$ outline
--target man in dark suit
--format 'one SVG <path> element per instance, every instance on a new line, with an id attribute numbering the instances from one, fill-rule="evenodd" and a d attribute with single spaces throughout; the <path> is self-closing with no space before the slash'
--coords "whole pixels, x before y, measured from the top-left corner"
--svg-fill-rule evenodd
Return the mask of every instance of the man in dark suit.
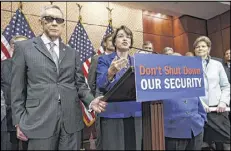
<path id="1" fill-rule="evenodd" d="M 28 140 L 28 150 L 79 150 L 81 142 L 81 131 L 84 126 L 82 118 L 82 112 L 80 104 L 80 98 L 89 110 L 93 110 L 99 113 L 103 111 L 107 103 L 103 101 L 101 97 L 94 98 L 85 82 L 81 66 L 80 58 L 77 51 L 67 46 L 61 42 L 60 37 L 65 26 L 63 17 L 63 13 L 59 7 L 55 5 L 48 5 L 42 10 L 40 19 L 43 31 L 43 35 L 29 40 L 15 43 L 15 52 L 12 59 L 12 82 L 11 89 L 12 111 L 13 123 L 16 127 L 17 131 L 17 137 L 22 140 Z"/>
<path id="2" fill-rule="evenodd" d="M 27 142 L 23 142 L 18 140 L 16 136 L 16 129 L 13 125 L 12 123 L 12 119 L 11 100 L 10 89 L 11 85 L 11 73 L 12 67 L 11 58 L 10 58 L 1 62 L 1 89 L 3 90 L 4 94 L 5 101 L 6 105 L 6 111 L 7 129 L 8 134 L 9 132 L 10 139 L 8 143 L 11 149 L 9 150 L 16 150 L 21 149 L 26 150 L 27 148 Z M 19 35 L 15 35 L 10 41 L 11 53 L 15 52 L 14 51 L 14 44 L 16 41 L 20 41 L 27 40 L 27 37 Z M 19 146 L 19 144 L 21 145 L 23 146 Z"/>
<path id="3" fill-rule="evenodd" d="M 98 93 L 100 92 L 96 90 L 96 70 L 98 62 L 98 60 L 99 56 L 104 55 L 108 55 L 115 51 L 115 49 L 112 43 L 112 34 L 109 34 L 105 36 L 103 40 L 103 45 L 104 53 L 103 53 L 100 55 L 94 55 L 91 60 L 91 64 L 89 70 L 88 79 L 88 83 L 91 90 L 92 94 L 96 96 L 101 95 Z M 96 148 L 97 150 L 101 150 L 101 146 L 100 129 L 100 121 L 98 117 L 96 119 L 95 125 L 97 138 L 96 141 Z"/>
<path id="4" fill-rule="evenodd" d="M 229 82 L 230 84 L 230 49 L 228 49 L 227 51 L 226 49 L 224 56 L 224 60 L 223 65 L 225 69 Z"/>

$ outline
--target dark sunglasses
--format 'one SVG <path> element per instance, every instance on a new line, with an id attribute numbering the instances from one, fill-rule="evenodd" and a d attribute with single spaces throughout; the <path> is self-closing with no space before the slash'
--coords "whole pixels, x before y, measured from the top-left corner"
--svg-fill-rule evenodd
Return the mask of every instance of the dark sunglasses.
<path id="1" fill-rule="evenodd" d="M 49 16 L 44 16 L 43 18 L 49 23 L 53 22 L 55 19 L 57 23 L 60 24 L 64 23 L 64 19 L 60 18 L 56 18 Z"/>

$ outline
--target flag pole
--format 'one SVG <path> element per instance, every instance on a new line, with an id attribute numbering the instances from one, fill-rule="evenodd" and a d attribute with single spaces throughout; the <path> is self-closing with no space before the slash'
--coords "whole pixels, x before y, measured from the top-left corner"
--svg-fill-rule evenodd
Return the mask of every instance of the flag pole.
<path id="1" fill-rule="evenodd" d="M 80 22 L 81 24 L 82 22 L 82 18 L 81 13 L 82 5 L 81 5 L 77 3 L 75 4 L 78 6 L 79 10 L 79 18 L 78 18 Z"/>
<path id="2" fill-rule="evenodd" d="M 20 0 L 18 7 L 19 11 L 22 12 L 23 6 L 22 2 Z"/>
<path id="3" fill-rule="evenodd" d="M 112 26 L 112 12 L 113 8 L 110 9 L 109 7 L 106 7 L 108 11 L 108 15 L 109 21 L 108 19 L 110 26 Z"/>
<path id="4" fill-rule="evenodd" d="M 85 150 L 84 145 L 83 146 L 84 142 L 83 144 L 84 140 L 84 133 L 83 135 L 84 127 L 81 131 L 81 145 L 80 150 Z M 79 17 L 78 18 L 80 23 L 82 23 L 82 18 L 81 13 L 82 5 L 81 5 L 77 3 L 75 4 L 77 5 L 79 9 L 78 8 L 79 12 Z"/>

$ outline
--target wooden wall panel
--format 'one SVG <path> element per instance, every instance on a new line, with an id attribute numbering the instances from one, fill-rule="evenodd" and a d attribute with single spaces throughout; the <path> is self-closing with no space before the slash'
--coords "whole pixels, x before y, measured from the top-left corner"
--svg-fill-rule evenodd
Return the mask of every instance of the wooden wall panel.
<path id="1" fill-rule="evenodd" d="M 161 36 L 149 34 L 144 33 L 144 41 L 151 41 L 153 43 L 154 49 L 156 52 L 161 53 L 162 53 L 162 50 L 166 47 L 172 47 L 173 49 L 173 38 L 171 37 Z"/>
<path id="2" fill-rule="evenodd" d="M 220 19 L 221 21 L 220 16 L 217 16 L 211 19 L 207 20 L 207 24 L 208 34 L 209 34 L 220 31 L 221 29 L 221 25 L 220 21 L 221 23 Z"/>
<path id="3" fill-rule="evenodd" d="M 223 29 L 229 27 L 230 27 L 230 11 L 228 11 L 226 12 L 219 16 L 221 16 L 221 29 Z"/>
<path id="4" fill-rule="evenodd" d="M 189 16 L 185 16 L 187 21 L 187 26 L 185 27 L 186 31 L 190 33 L 194 33 L 198 34 L 205 35 L 207 34 L 206 29 L 206 20 L 201 19 Z"/>
<path id="5" fill-rule="evenodd" d="M 178 19 L 174 19 L 173 22 L 173 33 L 174 37 L 177 36 L 181 35 L 181 34 L 185 33 L 185 31 L 184 26 L 185 28 L 184 24 L 184 20 L 181 18 L 176 18 Z"/>
<path id="6" fill-rule="evenodd" d="M 185 33 L 179 36 L 175 37 L 174 38 L 174 51 L 179 53 L 183 55 L 187 52 L 189 51 L 188 41 L 188 37 L 187 33 Z"/>
<path id="7" fill-rule="evenodd" d="M 212 43 L 212 46 L 210 54 L 211 56 L 216 57 L 223 58 L 223 53 L 222 42 L 222 38 L 221 31 L 219 31 L 214 33 L 213 33 L 207 36 L 210 38 L 210 39 Z"/>
<path id="8" fill-rule="evenodd" d="M 222 32 L 222 38 L 223 52 L 224 52 L 229 49 L 230 49 L 230 27 L 223 29 Z"/>
<path id="9" fill-rule="evenodd" d="M 208 35 L 212 42 L 212 49 L 210 55 L 216 57 L 223 58 L 223 52 L 228 49 L 230 48 L 230 11 L 228 11 L 222 14 L 212 18 L 207 21 Z"/>
<path id="10" fill-rule="evenodd" d="M 172 16 L 167 15 L 153 12 L 152 11 L 148 11 L 144 10 L 143 13 L 143 15 L 155 17 L 158 17 L 159 18 L 172 20 L 174 17 Z"/>
<path id="11" fill-rule="evenodd" d="M 195 42 L 196 38 L 197 38 L 202 35 L 199 34 L 189 33 L 187 34 L 188 36 L 188 43 L 189 51 L 193 51 L 192 52 L 194 51 L 193 44 Z"/>
<path id="12" fill-rule="evenodd" d="M 146 15 L 143 15 L 143 26 L 144 30 L 143 28 L 144 33 L 159 35 L 168 36 L 172 36 L 173 32 L 173 29 L 172 20 L 159 18 L 158 17 L 154 17 Z"/>

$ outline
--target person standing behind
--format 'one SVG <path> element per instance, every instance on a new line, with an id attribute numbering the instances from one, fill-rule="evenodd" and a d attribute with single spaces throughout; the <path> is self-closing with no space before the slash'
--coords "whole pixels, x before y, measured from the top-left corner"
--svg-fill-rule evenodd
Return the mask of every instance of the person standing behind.
<path id="1" fill-rule="evenodd" d="M 103 53 L 99 55 L 95 55 L 92 57 L 90 66 L 88 76 L 88 83 L 90 88 L 93 95 L 95 96 L 96 92 L 96 70 L 98 62 L 98 60 L 99 56 L 104 55 L 108 55 L 114 52 L 115 50 L 115 49 L 112 43 L 112 34 L 109 34 L 105 36 L 103 40 L 103 45 L 104 53 Z"/>
<path id="2" fill-rule="evenodd" d="M 230 84 L 230 49 L 228 49 L 227 51 L 226 49 L 224 56 L 224 60 L 223 65 L 227 75 L 227 76 Z M 229 111 L 229 119 L 231 122 L 231 116 Z"/>
<path id="3" fill-rule="evenodd" d="M 21 149 L 26 150 L 27 148 L 27 142 L 23 141 L 20 141 L 16 136 L 16 129 L 14 125 L 12 123 L 12 119 L 11 100 L 11 96 L 10 92 L 11 86 L 11 77 L 12 77 L 11 73 L 12 67 L 11 58 L 9 58 L 7 59 L 2 61 L 1 64 L 1 87 L 4 92 L 4 94 L 6 102 L 6 106 L 7 106 L 6 110 L 7 128 L 7 132 L 9 133 L 10 139 L 8 143 L 11 149 L 12 150 L 16 150 Z M 18 41 L 20 41 L 27 40 L 28 38 L 24 36 L 20 35 L 15 35 L 10 41 L 11 53 L 13 54 L 15 49 L 14 47 L 14 43 Z M 21 144 L 20 146 L 18 145 Z"/>
<path id="4" fill-rule="evenodd" d="M 42 10 L 40 19 L 43 31 L 43 35 L 32 39 L 15 43 L 15 52 L 12 58 L 12 82 L 11 89 L 12 111 L 13 123 L 16 127 L 18 138 L 24 141 L 28 140 L 28 150 L 79 150 L 81 142 L 81 131 L 84 127 L 80 102 L 80 99 L 91 110 L 93 110 L 99 113 L 105 110 L 107 103 L 101 100 L 102 97 L 94 98 L 85 82 L 81 66 L 80 58 L 76 51 L 62 43 L 60 37 L 65 26 L 63 13 L 59 7 L 55 5 L 44 6 Z"/>
<path id="5" fill-rule="evenodd" d="M 112 38 L 113 34 L 109 34 L 105 36 L 103 40 L 103 45 L 104 53 L 100 55 L 94 55 L 91 60 L 91 64 L 89 69 L 88 78 L 88 83 L 90 88 L 93 95 L 95 96 L 97 96 L 95 95 L 100 93 L 97 93 L 96 84 L 96 70 L 98 62 L 98 58 L 102 55 L 108 55 L 114 52 L 115 50 L 115 48 L 112 43 Z M 96 117 L 95 125 L 96 129 L 96 136 L 97 134 L 96 142 L 96 148 L 97 150 L 101 150 L 101 138 L 100 133 L 101 135 L 100 128 L 100 121 L 98 117 Z"/>
<path id="6" fill-rule="evenodd" d="M 163 54 L 170 55 L 174 53 L 174 52 L 173 48 L 169 47 L 165 47 L 162 52 Z"/>
<path id="7" fill-rule="evenodd" d="M 203 131 L 204 125 L 207 120 L 206 115 L 206 113 L 198 97 L 193 97 L 195 98 L 189 98 L 171 99 L 165 100 L 163 101 L 164 121 L 165 144 L 165 149 L 168 150 L 201 150 L 203 141 Z"/>
<path id="8" fill-rule="evenodd" d="M 218 60 L 211 59 L 210 55 L 211 45 L 212 45 L 211 41 L 208 37 L 204 36 L 199 36 L 195 41 L 193 45 L 194 49 L 195 55 L 202 58 L 202 65 L 204 74 L 205 96 L 201 97 L 200 98 L 204 107 L 207 112 L 207 116 L 208 122 L 205 126 L 204 131 L 204 141 L 211 145 L 212 142 L 219 143 L 223 143 L 223 150 L 230 150 L 230 122 L 228 118 L 228 112 L 225 111 L 226 107 L 230 105 L 230 84 L 229 82 L 223 66 Z M 210 112 L 210 107 L 217 107 L 216 112 Z"/>
<path id="9" fill-rule="evenodd" d="M 194 53 L 189 51 L 190 52 L 186 52 L 185 55 L 185 56 L 189 56 L 193 57 L 194 55 Z"/>
<path id="10" fill-rule="evenodd" d="M 7 132 L 7 125 L 6 121 L 7 123 L 6 116 L 6 105 L 5 100 L 4 93 L 1 88 L 1 150 L 11 150 L 13 149 L 9 148 L 9 138 Z"/>
<path id="11" fill-rule="evenodd" d="M 141 150 L 142 129 L 141 108 L 141 103 L 134 101 L 117 102 L 109 103 L 105 112 L 99 114 L 100 119 L 102 150 Z M 97 71 L 97 88 L 104 94 L 108 91 L 114 86 L 127 70 L 129 67 L 134 65 L 134 59 L 129 55 L 129 51 L 133 44 L 133 35 L 131 30 L 125 26 L 120 26 L 114 33 L 112 41 L 114 46 L 115 46 L 116 52 L 106 55 L 100 56 L 98 60 Z"/>
<path id="12" fill-rule="evenodd" d="M 153 44 L 149 41 L 145 41 L 142 46 L 142 50 L 143 49 L 147 51 L 138 50 L 137 53 L 149 53 L 149 54 L 153 53 L 154 49 L 153 48 Z"/>
<path id="13" fill-rule="evenodd" d="M 224 60 L 223 65 L 225 69 L 229 82 L 230 84 L 230 49 L 228 49 L 227 51 L 226 49 L 224 56 Z"/>

